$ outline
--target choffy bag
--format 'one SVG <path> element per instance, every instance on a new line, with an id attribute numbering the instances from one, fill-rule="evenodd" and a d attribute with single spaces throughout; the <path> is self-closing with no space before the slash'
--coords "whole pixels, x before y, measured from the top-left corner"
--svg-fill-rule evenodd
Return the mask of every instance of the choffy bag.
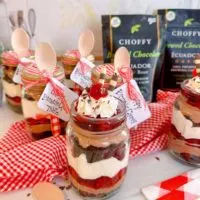
<path id="1" fill-rule="evenodd" d="M 180 85 L 184 80 L 192 77 L 192 71 L 195 65 L 193 61 L 196 54 L 200 52 L 200 10 L 182 9 L 169 9 L 167 10 L 158 10 L 158 14 L 162 20 L 165 20 L 166 45 L 164 63 L 162 71 L 162 75 L 161 88 L 169 90 L 178 90 L 180 87 Z"/>
<path id="2" fill-rule="evenodd" d="M 113 57 L 115 52 L 118 47 L 124 46 L 130 51 L 131 61 L 131 66 L 134 72 L 134 77 L 146 101 L 150 102 L 155 96 L 158 85 L 159 87 L 162 60 L 164 49 L 163 43 L 164 39 L 163 35 L 164 27 L 164 23 L 161 22 L 159 17 L 152 15 L 103 15 L 102 18 L 103 49 L 104 59 L 105 63 L 113 61 Z"/>

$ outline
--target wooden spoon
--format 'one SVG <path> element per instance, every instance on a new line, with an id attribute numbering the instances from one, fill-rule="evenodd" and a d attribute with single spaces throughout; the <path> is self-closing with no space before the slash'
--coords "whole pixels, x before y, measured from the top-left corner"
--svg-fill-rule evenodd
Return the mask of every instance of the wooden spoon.
<path id="1" fill-rule="evenodd" d="M 32 195 L 34 200 L 64 200 L 64 195 L 62 191 L 55 185 L 51 183 L 43 182 L 41 182 L 37 184 L 33 187 L 32 191 Z"/>
<path id="2" fill-rule="evenodd" d="M 78 45 L 78 49 L 81 55 L 81 57 L 85 57 L 89 56 L 92 51 L 94 47 L 95 40 L 93 32 L 90 30 L 88 29 L 84 31 L 80 34 L 79 39 Z"/>
<path id="3" fill-rule="evenodd" d="M 18 28 L 14 30 L 11 37 L 11 44 L 13 49 L 17 54 L 19 57 L 23 57 L 27 56 L 29 48 L 29 37 L 25 30 L 21 28 Z"/>
<path id="4" fill-rule="evenodd" d="M 118 69 L 124 66 L 130 66 L 130 55 L 128 50 L 126 49 L 128 48 L 123 47 L 119 47 L 121 48 L 118 48 L 115 54 L 114 59 L 115 72 L 118 73 Z"/>
<path id="5" fill-rule="evenodd" d="M 49 73 L 52 74 L 55 69 L 57 62 L 56 53 L 52 46 L 48 43 L 41 43 L 36 47 L 35 54 L 35 60 L 37 65 L 40 70 L 41 71 L 45 70 Z"/>

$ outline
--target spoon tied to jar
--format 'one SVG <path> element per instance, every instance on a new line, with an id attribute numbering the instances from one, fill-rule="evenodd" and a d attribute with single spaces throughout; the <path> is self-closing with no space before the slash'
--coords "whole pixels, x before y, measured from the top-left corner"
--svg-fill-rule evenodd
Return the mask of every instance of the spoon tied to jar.
<path id="1" fill-rule="evenodd" d="M 50 83 L 55 93 L 60 99 L 63 105 L 63 108 L 67 114 L 68 112 L 69 114 L 70 110 L 69 106 L 65 98 L 64 89 L 57 84 L 57 81 L 54 77 L 53 79 L 53 75 L 56 69 L 57 60 L 56 53 L 52 46 L 48 43 L 41 43 L 36 47 L 35 54 L 35 62 L 43 78 L 42 79 L 38 81 L 41 82 Z"/>

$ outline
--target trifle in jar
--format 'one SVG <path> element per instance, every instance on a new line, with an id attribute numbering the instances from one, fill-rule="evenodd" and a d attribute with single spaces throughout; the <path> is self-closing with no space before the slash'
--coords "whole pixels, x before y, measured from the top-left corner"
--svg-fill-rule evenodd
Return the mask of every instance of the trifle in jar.
<path id="1" fill-rule="evenodd" d="M 65 77 L 66 77 L 65 81 L 65 85 L 72 90 L 73 90 L 79 94 L 82 90 L 82 88 L 80 88 L 80 86 L 73 82 L 70 78 L 70 76 L 75 67 L 80 60 L 80 54 L 78 50 L 69 50 L 65 52 L 61 59 L 61 61 L 63 65 L 65 72 Z M 93 63 L 95 59 L 93 55 L 92 54 L 87 57 L 87 58 L 89 61 Z"/>
<path id="2" fill-rule="evenodd" d="M 23 113 L 27 123 L 31 135 L 33 139 L 40 139 L 51 136 L 53 135 L 52 124 L 53 116 L 49 113 L 44 111 L 37 106 L 38 102 L 47 84 L 47 80 L 39 70 L 35 64 L 33 63 L 23 69 L 21 77 L 23 85 L 22 96 L 22 105 Z M 57 67 L 53 74 L 53 77 L 60 81 L 64 80 L 64 71 L 61 67 Z M 65 134 L 65 132 L 66 122 L 60 119 L 58 119 L 61 130 L 61 134 Z"/>
<path id="3" fill-rule="evenodd" d="M 67 153 L 69 174 L 69 178 L 72 185 L 82 196 L 90 197 L 94 197 L 99 199 L 103 199 L 108 197 L 115 193 L 120 187 L 124 180 L 126 174 L 129 156 L 129 130 L 127 129 L 125 117 L 125 105 L 119 100 L 113 97 L 101 83 L 95 83 L 89 90 L 84 90 L 81 96 L 72 105 L 71 114 L 71 118 L 68 124 L 67 130 Z"/>
<path id="4" fill-rule="evenodd" d="M 200 165 L 200 77 L 197 76 L 189 80 L 184 81 L 181 86 L 181 92 L 179 96 L 176 100 L 173 108 L 172 123 L 172 128 L 169 137 L 169 146 L 170 152 L 178 158 L 190 164 Z"/>
<path id="5" fill-rule="evenodd" d="M 15 83 L 13 80 L 14 75 L 16 70 L 19 63 L 17 54 L 15 52 L 11 51 L 7 51 L 2 54 L 1 57 L 3 68 L 4 77 L 3 78 L 3 87 L 8 105 L 9 105 L 12 110 L 18 113 L 20 113 L 22 112 L 21 105 L 21 88 L 20 84 Z"/>

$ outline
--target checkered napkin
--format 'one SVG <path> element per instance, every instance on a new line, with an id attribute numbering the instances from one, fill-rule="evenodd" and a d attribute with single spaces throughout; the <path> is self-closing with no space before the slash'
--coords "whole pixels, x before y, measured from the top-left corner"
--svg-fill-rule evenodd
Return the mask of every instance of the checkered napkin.
<path id="1" fill-rule="evenodd" d="M 142 193 L 143 193 L 147 200 L 195 200 L 200 199 L 200 169 L 195 169 L 177 176 L 161 182 L 154 185 L 152 185 L 142 189 Z"/>
<path id="2" fill-rule="evenodd" d="M 25 120 L 12 125 L 5 136 L 0 141 L 0 192 L 15 190 L 33 186 L 40 181 L 51 181 L 54 176 L 62 176 L 67 177 L 66 141 L 64 136 L 51 137 L 37 141 L 32 141 L 27 130 Z M 145 122 L 138 126 L 137 130 L 130 130 L 131 138 L 131 148 L 130 157 L 132 158 L 143 154 L 160 150 L 166 146 L 167 138 L 167 133 L 170 127 L 170 120 L 172 109 L 172 105 L 177 94 L 168 92 L 158 91 L 158 103 L 151 103 L 149 106 L 153 116 Z"/>

